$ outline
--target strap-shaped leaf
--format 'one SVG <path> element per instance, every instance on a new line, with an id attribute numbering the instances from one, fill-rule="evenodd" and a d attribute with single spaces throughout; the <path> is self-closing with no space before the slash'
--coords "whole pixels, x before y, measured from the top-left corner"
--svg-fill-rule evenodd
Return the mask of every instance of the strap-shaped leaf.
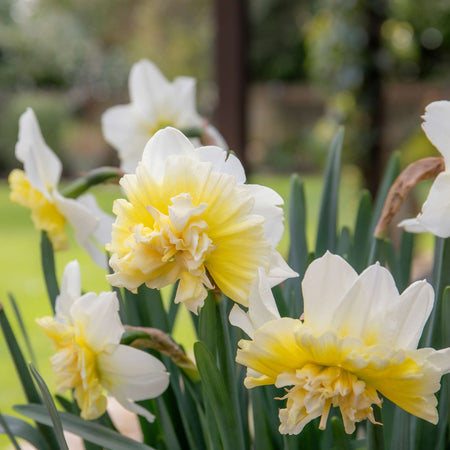
<path id="1" fill-rule="evenodd" d="M 56 298 L 59 294 L 59 289 L 56 274 L 55 266 L 54 253 L 52 244 L 47 235 L 46 232 L 41 232 L 41 260 L 44 277 L 47 291 L 48 295 L 53 311 L 55 311 L 55 306 Z"/>
<path id="2" fill-rule="evenodd" d="M 26 362 L 4 310 L 2 305 L 0 303 L 0 325 L 17 373 L 21 383 L 26 398 L 29 403 L 42 403 L 42 400 L 36 388 Z M 53 430 L 49 427 L 37 423 L 37 427 L 45 439 L 52 447 L 57 448 L 57 442 Z"/>
<path id="3" fill-rule="evenodd" d="M 148 446 L 120 434 L 110 429 L 93 422 L 86 421 L 77 416 L 64 412 L 58 412 L 58 415 L 64 429 L 98 445 L 102 446 L 110 450 L 153 450 Z M 46 407 L 43 405 L 30 404 L 26 405 L 17 405 L 13 408 L 21 414 L 43 424 L 51 425 L 52 421 L 48 414 Z"/>
<path id="4" fill-rule="evenodd" d="M 358 273 L 364 269 L 368 260 L 369 243 L 371 239 L 370 231 L 372 215 L 372 203 L 370 193 L 366 190 L 364 190 L 361 195 L 354 229 L 353 241 L 349 257 L 349 262 Z"/>
<path id="5" fill-rule="evenodd" d="M 227 391 L 224 380 L 217 366 L 211 353 L 202 342 L 196 342 L 194 346 L 194 352 L 203 386 L 205 390 L 207 398 L 213 412 L 218 427 L 224 450 L 240 450 L 245 448 L 242 438 L 242 434 L 238 432 L 239 423 L 237 422 L 232 403 Z"/>
<path id="6" fill-rule="evenodd" d="M 30 358 L 34 365 L 37 366 L 37 360 L 35 356 L 33 348 L 30 341 L 28 333 L 19 308 L 14 296 L 10 293 L 7 294 L 9 298 L 18 324 L 24 339 L 25 344 L 27 348 Z"/>
<path id="7" fill-rule="evenodd" d="M 290 250 L 288 260 L 290 267 L 298 273 L 300 277 L 287 279 L 283 284 L 283 289 L 284 297 L 289 305 L 289 310 L 288 314 L 292 317 L 299 317 L 303 311 L 303 303 L 301 287 L 301 280 L 305 272 L 308 258 L 308 251 L 306 235 L 306 203 L 303 183 L 296 174 L 291 179 L 289 218 Z"/>
<path id="8" fill-rule="evenodd" d="M 35 447 L 40 450 L 50 450 L 50 448 L 45 440 L 42 436 L 38 429 L 34 428 L 31 424 L 19 418 L 7 415 L 1 415 L 4 422 L 2 425 L 0 422 L 0 433 L 5 434 L 6 432 L 4 425 L 5 422 L 12 435 L 18 438 L 24 439 Z"/>
<path id="9" fill-rule="evenodd" d="M 56 438 L 57 439 L 60 450 L 69 450 L 64 435 L 63 429 L 60 421 L 58 415 L 57 410 L 52 397 L 45 382 L 36 369 L 32 364 L 29 364 L 30 370 L 40 390 L 46 407 L 49 415 L 51 419 Z"/>
<path id="10" fill-rule="evenodd" d="M 316 257 L 320 257 L 328 250 L 334 252 L 336 249 L 337 221 L 340 169 L 341 156 L 344 134 L 342 127 L 337 133 L 330 147 L 324 177 L 324 184 L 321 202 L 316 243 Z"/>

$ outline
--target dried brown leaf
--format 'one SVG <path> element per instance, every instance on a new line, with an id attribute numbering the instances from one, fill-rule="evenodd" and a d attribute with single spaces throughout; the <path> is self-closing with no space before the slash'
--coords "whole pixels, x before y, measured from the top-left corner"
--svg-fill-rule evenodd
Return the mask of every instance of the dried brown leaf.
<path id="1" fill-rule="evenodd" d="M 445 163 L 443 157 L 429 157 L 417 161 L 411 164 L 403 170 L 394 182 L 389 191 L 378 222 L 374 232 L 375 237 L 380 238 L 384 237 L 387 229 L 394 216 L 399 210 L 404 202 L 411 189 L 422 180 L 432 179 L 436 178 L 439 173 L 445 170 Z"/>

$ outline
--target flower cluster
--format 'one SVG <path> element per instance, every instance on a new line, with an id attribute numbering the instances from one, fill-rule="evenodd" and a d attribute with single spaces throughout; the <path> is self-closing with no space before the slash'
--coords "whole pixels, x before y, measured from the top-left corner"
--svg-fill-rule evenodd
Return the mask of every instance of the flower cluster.
<path id="1" fill-rule="evenodd" d="M 101 118 L 105 139 L 118 150 L 124 175 L 120 182 L 125 197 L 114 201 L 115 221 L 98 207 L 93 195 L 64 196 L 58 191 L 62 168 L 60 160 L 44 142 L 35 114 L 30 108 L 21 116 L 16 155 L 25 168 L 10 173 L 11 200 L 29 208 L 35 227 L 47 233 L 55 251 L 67 248 L 66 222 L 73 227 L 77 241 L 100 266 L 107 260 L 103 250 L 110 252 L 108 283 L 136 294 L 139 288 L 159 289 L 176 283 L 173 302 L 182 303 L 193 313 L 198 315 L 211 289 L 235 302 L 229 316 L 230 323 L 244 331 L 250 339 L 240 339 L 235 361 L 247 368 L 244 384 L 248 389 L 269 384 L 284 390 L 285 407 L 279 410 L 280 434 L 299 434 L 309 422 L 320 417 L 319 428 L 324 430 L 332 407 L 339 408 L 346 433 L 354 433 L 357 423 L 367 419 L 377 425 L 374 407 L 381 407 L 384 397 L 409 413 L 436 425 L 438 418 L 436 395 L 443 375 L 450 372 L 450 349 L 417 348 L 424 327 L 434 305 L 434 288 L 425 280 L 415 282 L 399 294 L 392 274 L 377 262 L 358 274 L 344 258 L 328 252 L 311 262 L 301 283 L 304 308 L 301 318 L 281 317 L 271 288 L 297 275 L 276 250 L 284 231 L 282 198 L 271 188 L 247 183 L 243 167 L 214 128 L 205 125 L 195 107 L 195 80 L 183 76 L 170 83 L 151 62 L 144 60 L 132 67 L 129 82 L 131 104 L 112 107 Z M 87 293 L 82 296 L 79 265 L 75 260 L 66 266 L 55 306 L 55 317 L 44 317 L 36 321 L 57 348 L 51 362 L 60 394 L 71 389 L 85 419 L 96 419 L 106 411 L 107 395 L 115 397 L 123 406 L 153 421 L 152 412 L 134 402 L 160 396 L 169 386 L 169 375 L 161 359 L 123 343 L 125 329 L 119 318 L 119 302 L 115 292 Z M 433 144 L 443 153 L 447 169 L 437 177 L 419 216 L 400 223 L 409 231 L 429 231 L 444 238 L 450 236 L 449 128 L 450 102 L 435 102 L 427 107 L 423 128 Z M 164 344 L 184 362 L 185 375 L 201 372 L 166 334 L 161 339 L 161 330 L 137 327 L 137 346 L 149 348 L 171 358 Z M 201 142 L 182 133 L 191 127 L 215 134 L 218 145 L 199 146 Z M 179 377 L 170 395 L 181 398 L 183 391 L 196 390 Z M 126 291 L 127 309 L 136 297 Z"/>

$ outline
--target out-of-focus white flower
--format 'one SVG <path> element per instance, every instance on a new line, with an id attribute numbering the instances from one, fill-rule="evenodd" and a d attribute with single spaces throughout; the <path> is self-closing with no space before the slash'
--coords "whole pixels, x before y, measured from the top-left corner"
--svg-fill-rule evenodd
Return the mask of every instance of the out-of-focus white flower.
<path id="1" fill-rule="evenodd" d="M 127 173 L 133 173 L 142 157 L 143 149 L 150 138 L 159 130 L 169 126 L 182 130 L 186 130 L 190 128 L 202 128 L 204 121 L 196 111 L 196 80 L 191 77 L 176 77 L 173 82 L 169 82 L 155 65 L 147 60 L 142 60 L 132 66 L 129 78 L 129 91 L 131 103 L 126 105 L 118 105 L 107 110 L 102 116 L 102 127 L 105 140 L 118 151 L 122 169 Z M 225 148 L 225 141 L 214 127 L 208 125 L 205 130 L 220 146 Z"/>
<path id="2" fill-rule="evenodd" d="M 63 276 L 60 295 L 57 297 L 55 307 L 56 313 L 55 317 L 45 317 L 36 321 L 55 345 L 56 353 L 50 360 L 56 377 L 58 393 L 63 393 L 70 389 L 74 389 L 74 394 L 84 419 L 94 419 L 105 413 L 107 402 L 107 393 L 116 398 L 125 408 L 144 416 L 150 421 L 154 421 L 154 416 L 134 402 L 158 396 L 164 392 L 169 382 L 169 376 L 163 364 L 156 358 L 140 350 L 119 343 L 124 330 L 118 314 L 119 306 L 116 294 L 111 292 L 104 292 L 99 295 L 88 293 L 81 296 L 80 269 L 77 261 L 72 261 L 66 266 Z"/>
<path id="3" fill-rule="evenodd" d="M 82 195 L 76 199 L 66 198 L 57 192 L 62 170 L 61 162 L 54 152 L 47 146 L 42 136 L 37 119 L 32 109 L 28 108 L 26 112 L 21 115 L 19 123 L 19 138 L 16 145 L 15 154 L 18 160 L 24 164 L 24 170 L 15 169 L 10 173 L 9 180 L 11 191 L 10 197 L 12 201 L 31 209 L 31 217 L 36 228 L 47 232 L 55 251 L 64 250 L 68 245 L 65 229 L 66 221 L 73 227 L 78 244 L 87 251 L 97 265 L 106 268 L 106 256 L 97 246 L 94 241 L 103 246 L 110 240 L 113 218 L 99 208 L 94 197 L 89 194 Z"/>
<path id="4" fill-rule="evenodd" d="M 429 104 L 426 108 L 422 127 L 430 141 L 444 157 L 445 163 L 445 170 L 438 175 L 431 187 L 430 191 L 426 200 L 422 207 L 422 211 L 416 218 L 404 220 L 398 225 L 413 233 L 430 232 L 437 236 L 444 238 L 450 237 L 450 101 L 439 101 Z"/>
<path id="5" fill-rule="evenodd" d="M 120 182 L 128 198 L 115 201 L 113 211 L 118 216 L 113 226 L 112 241 L 106 248 L 112 253 L 110 265 L 115 272 L 107 277 L 110 284 L 134 291 L 143 283 L 152 288 L 160 288 L 180 280 L 175 301 L 184 303 L 193 312 L 203 305 L 207 292 L 214 284 L 233 300 L 247 306 L 249 292 L 260 266 L 267 272 L 271 286 L 296 275 L 275 249 L 284 231 L 283 223 L 282 198 L 273 190 L 262 186 L 245 184 L 245 174 L 242 166 L 236 157 L 215 146 L 195 148 L 181 132 L 171 127 L 157 132 L 147 144 L 135 174 L 125 175 Z"/>
<path id="6" fill-rule="evenodd" d="M 430 348 L 417 349 L 422 330 L 433 307 L 434 295 L 432 287 L 425 281 L 414 282 L 400 295 L 391 274 L 377 263 L 358 275 L 345 260 L 328 252 L 308 267 L 302 285 L 304 301 L 304 321 L 285 317 L 262 321 L 263 325 L 251 331 L 252 340 L 240 340 L 236 361 L 247 367 L 246 388 L 271 384 L 279 387 L 289 387 L 285 396 L 288 405 L 279 412 L 281 433 L 297 434 L 312 420 L 321 416 L 319 428 L 324 429 L 331 406 L 340 408 L 346 432 L 353 433 L 356 423 L 367 418 L 375 424 L 372 405 L 382 405 L 379 393 L 408 412 L 434 424 L 439 420 L 434 393 L 440 389 L 440 377 L 450 371 L 450 348 L 437 351 Z M 242 319 L 240 325 L 246 331 L 249 327 Z M 261 307 L 266 299 L 252 304 Z"/>

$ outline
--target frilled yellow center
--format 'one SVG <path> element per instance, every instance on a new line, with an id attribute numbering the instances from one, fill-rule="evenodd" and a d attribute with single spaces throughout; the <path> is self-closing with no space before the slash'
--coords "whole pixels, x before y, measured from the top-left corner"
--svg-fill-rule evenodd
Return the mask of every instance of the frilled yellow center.
<path id="1" fill-rule="evenodd" d="M 58 210 L 55 204 L 48 199 L 39 191 L 32 186 L 28 180 L 23 170 L 15 169 L 9 175 L 9 182 L 11 190 L 10 197 L 11 201 L 31 209 L 31 217 L 35 226 L 39 230 L 46 231 L 53 245 L 55 251 L 63 250 L 67 249 L 68 245 L 65 229 L 66 219 Z"/>
<path id="2" fill-rule="evenodd" d="M 113 253 L 110 263 L 115 272 L 107 278 L 112 285 L 125 287 L 133 291 L 143 283 L 152 288 L 160 288 L 180 280 L 175 301 L 185 303 L 188 308 L 195 312 L 203 303 L 207 288 L 212 288 L 214 283 L 230 298 L 245 305 L 248 301 L 248 293 L 259 267 L 268 268 L 270 261 L 270 244 L 264 236 L 263 217 L 251 214 L 255 200 L 246 192 L 246 187 L 238 184 L 233 176 L 214 172 L 210 163 L 200 162 L 188 157 L 181 156 L 168 159 L 161 178 L 156 180 L 141 162 L 135 175 L 126 175 L 121 182 L 129 200 L 116 200 L 113 211 L 118 217 L 113 227 L 112 242 L 106 248 Z"/>
<path id="3" fill-rule="evenodd" d="M 440 387 L 439 381 L 441 374 L 437 368 L 427 362 L 427 349 L 413 351 L 397 350 L 381 345 L 368 346 L 360 338 L 349 336 L 339 336 L 332 331 L 317 335 L 298 319 L 282 318 L 268 322 L 255 332 L 253 341 L 240 340 L 236 361 L 248 367 L 245 385 L 249 388 L 261 385 L 273 384 L 279 387 L 293 386 L 286 393 L 287 408 L 280 411 L 280 432 L 298 434 L 307 423 L 322 415 L 321 427 L 325 426 L 330 406 L 340 407 L 346 431 L 350 434 L 354 429 L 354 424 L 366 418 L 374 422 L 371 404 L 381 405 L 378 392 L 408 412 L 433 423 L 437 422 L 436 400 L 434 394 Z"/>
<path id="4" fill-rule="evenodd" d="M 297 434 L 302 427 L 314 418 L 321 416 L 319 429 L 325 429 L 327 420 L 331 406 L 339 407 L 341 412 L 346 432 L 351 434 L 355 428 L 355 423 L 368 418 L 372 423 L 376 423 L 373 414 L 372 404 L 381 405 L 381 401 L 375 389 L 359 379 L 353 374 L 338 367 L 328 367 L 310 363 L 293 373 L 286 373 L 279 376 L 277 384 L 287 384 L 293 386 L 282 399 L 287 399 L 287 404 L 285 409 L 280 410 L 279 414 L 281 423 L 280 432 L 284 434 Z"/>
<path id="5" fill-rule="evenodd" d="M 46 317 L 36 321 L 56 346 L 56 352 L 50 359 L 52 367 L 56 377 L 57 389 L 59 393 L 63 393 L 70 389 L 74 389 L 74 395 L 81 410 L 81 417 L 87 420 L 91 420 L 99 417 L 105 412 L 107 401 L 105 390 L 102 386 L 97 368 L 97 355 L 85 342 L 82 337 L 77 335 L 73 326 L 61 324 L 50 317 Z"/>

